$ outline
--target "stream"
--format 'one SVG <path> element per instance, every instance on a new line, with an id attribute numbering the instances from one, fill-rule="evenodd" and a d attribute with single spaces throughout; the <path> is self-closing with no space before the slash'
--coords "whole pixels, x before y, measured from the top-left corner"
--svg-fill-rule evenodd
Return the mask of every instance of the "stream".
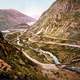
<path id="1" fill-rule="evenodd" d="M 48 59 L 47 55 L 49 55 L 53 60 L 55 64 L 61 64 L 56 56 L 54 56 L 51 52 L 42 50 L 42 49 L 35 48 L 37 49 L 35 49 L 31 47 L 28 47 L 31 49 L 35 51 L 41 53 L 39 54 L 43 55 Z"/>
<path id="2" fill-rule="evenodd" d="M 38 61 L 32 58 L 28 55 L 27 56 L 27 52 L 26 54 L 24 51 L 22 51 L 25 56 L 30 60 L 35 63 L 41 66 L 43 66 L 41 67 L 48 70 L 53 69 L 58 70 L 57 66 L 55 65 L 56 64 L 62 64 L 58 61 L 60 60 L 54 55 L 50 52 L 49 51 L 45 51 L 41 49 L 37 48 L 34 48 L 28 45 L 30 49 L 31 49 L 35 51 L 40 53 L 40 55 L 46 55 L 44 56 L 48 59 L 47 55 L 49 55 L 53 60 L 51 61 L 54 61 L 55 64 L 48 64 L 45 64 Z M 76 67 L 64 65 L 61 65 L 62 68 L 75 72 L 80 73 L 80 67 Z M 20 41 L 18 37 L 17 40 L 18 38 L 18 45 L 22 46 L 19 41 Z"/>

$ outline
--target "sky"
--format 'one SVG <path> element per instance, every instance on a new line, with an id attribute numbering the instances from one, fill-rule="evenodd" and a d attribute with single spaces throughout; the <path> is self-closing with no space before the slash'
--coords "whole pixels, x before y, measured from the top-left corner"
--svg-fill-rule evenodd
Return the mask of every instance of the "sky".
<path id="1" fill-rule="evenodd" d="M 0 9 L 15 9 L 22 12 L 23 13 L 30 16 L 34 18 L 38 18 L 44 11 L 50 7 L 50 5 L 56 0 L 0 0 Z"/>

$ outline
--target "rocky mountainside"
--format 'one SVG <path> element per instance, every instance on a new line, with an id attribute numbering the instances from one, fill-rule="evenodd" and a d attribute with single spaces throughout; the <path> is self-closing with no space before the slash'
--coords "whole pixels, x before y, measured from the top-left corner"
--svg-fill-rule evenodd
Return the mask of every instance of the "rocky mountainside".
<path id="1" fill-rule="evenodd" d="M 52 4 L 50 8 L 46 11 L 43 14 L 40 18 L 30 29 L 29 33 L 28 32 L 24 33 L 23 37 L 22 38 L 24 37 L 25 41 L 26 40 L 25 38 L 27 37 L 26 34 L 29 34 L 28 37 L 29 35 L 28 41 L 32 44 L 38 45 L 37 46 L 37 47 L 46 51 L 52 52 L 55 56 L 56 55 L 58 59 L 59 59 L 61 63 L 65 64 L 69 64 L 75 66 L 80 67 L 80 0 L 56 0 L 56 2 Z M 34 45 L 33 47 L 35 47 Z"/>
<path id="2" fill-rule="evenodd" d="M 79 34 L 80 30 L 79 24 L 80 18 L 80 1 L 78 0 L 56 0 L 56 2 L 45 12 L 43 14 L 39 20 L 29 29 L 24 32 L 11 32 L 11 33 L 6 35 L 5 38 L 6 39 L 5 41 L 3 37 L 1 32 L 0 37 L 0 56 L 1 62 L 7 65 L 6 68 L 10 72 L 4 73 L 10 76 L 11 80 L 14 78 L 14 80 L 80 80 L 80 38 Z M 3 65 L 4 67 L 2 68 L 0 69 L 4 71 L 5 65 Z M 1 74 L 4 74 L 2 71 Z"/>
<path id="3" fill-rule="evenodd" d="M 80 0 L 56 0 L 56 2 L 52 4 L 52 6 L 46 11 L 45 11 L 38 21 L 33 26 L 33 28 L 31 28 L 34 33 L 39 34 L 46 36 L 59 38 L 66 39 L 80 40 Z"/>
<path id="4" fill-rule="evenodd" d="M 16 10 L 12 9 L 0 9 L 0 30 L 4 30 L 14 28 L 14 29 L 17 28 L 21 28 L 19 27 L 20 25 L 26 28 L 30 26 L 27 25 L 28 22 L 34 22 L 35 20 L 35 19 L 23 14 L 23 13 L 20 12 Z M 18 25 L 19 25 L 19 26 L 18 27 Z M 26 26 L 25 27 L 25 25 L 26 25 Z M 16 26 L 17 26 L 17 27 L 16 28 Z"/>
<path id="5" fill-rule="evenodd" d="M 29 29 L 31 30 L 28 30 L 21 35 L 21 33 L 18 37 L 16 34 L 11 34 L 7 36 L 6 37 L 9 42 L 10 40 L 10 43 L 15 43 L 13 44 L 22 45 L 25 49 L 27 46 L 32 47 L 32 48 L 28 50 L 30 54 L 31 55 L 35 55 L 31 57 L 33 57 L 39 60 L 40 61 L 42 61 L 47 62 L 49 61 L 49 59 L 48 60 L 48 61 L 45 59 L 44 60 L 39 56 L 39 55 L 36 54 L 39 53 L 43 53 L 38 50 L 37 52 L 36 49 L 38 49 L 42 50 L 46 52 L 47 51 L 51 53 L 57 57 L 59 59 L 60 63 L 64 64 L 68 64 L 72 66 L 80 67 L 80 37 L 79 32 L 80 34 L 79 24 L 80 24 L 79 22 L 80 18 L 79 14 L 80 10 L 80 4 L 79 0 L 58 0 L 45 12 L 44 12 L 40 19 Z M 50 62 L 54 61 L 51 59 L 50 58 Z M 42 56 L 43 56 L 43 54 L 39 54 Z M 48 58 L 49 58 L 51 56 L 48 56 Z M 35 56 L 37 57 L 34 57 Z"/>

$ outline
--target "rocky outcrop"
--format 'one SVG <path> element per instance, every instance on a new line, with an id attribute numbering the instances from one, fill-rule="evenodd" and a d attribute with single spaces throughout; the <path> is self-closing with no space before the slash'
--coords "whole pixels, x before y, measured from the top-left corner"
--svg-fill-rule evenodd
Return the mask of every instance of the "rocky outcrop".
<path id="1" fill-rule="evenodd" d="M 46 35 L 53 37 L 65 39 L 80 40 L 80 1 L 78 0 L 56 0 L 56 2 L 52 4 L 52 6 L 46 11 L 45 11 L 38 21 L 33 25 L 33 28 L 31 28 L 34 33 L 43 35 L 47 36 Z"/>

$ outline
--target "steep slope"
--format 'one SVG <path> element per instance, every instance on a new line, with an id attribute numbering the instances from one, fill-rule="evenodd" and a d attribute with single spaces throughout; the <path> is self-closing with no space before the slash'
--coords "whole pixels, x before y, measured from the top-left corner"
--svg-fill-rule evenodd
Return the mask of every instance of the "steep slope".
<path id="1" fill-rule="evenodd" d="M 33 25 L 33 28 L 31 28 L 34 33 L 39 34 L 46 36 L 59 38 L 66 39 L 80 40 L 80 0 L 56 0 L 56 2 L 52 4 L 52 5 L 48 10 L 44 12 L 40 19 Z"/>
<path id="2" fill-rule="evenodd" d="M 27 25 L 28 22 L 34 22 L 36 20 L 32 18 L 28 16 L 27 16 L 20 12 L 16 10 L 12 9 L 0 9 L 0 30 L 4 30 L 12 28 L 16 29 L 14 28 L 18 28 L 20 27 L 16 25 L 20 24 L 19 25 L 21 24 L 22 27 L 22 23 L 24 27 L 26 25 L 26 27 L 30 27 Z M 16 26 L 18 27 L 15 27 Z"/>
<path id="3" fill-rule="evenodd" d="M 36 65 L 29 60 L 29 59 L 25 57 L 23 53 L 22 54 L 21 50 L 17 49 L 15 46 L 10 44 L 5 40 L 4 39 L 1 32 L 0 33 L 0 80 L 6 80 L 4 79 L 9 80 L 45 80 L 40 71 L 39 73 L 36 69 Z"/>
<path id="4" fill-rule="evenodd" d="M 75 66 L 80 67 L 80 0 L 56 0 L 56 2 L 52 4 L 52 6 L 46 11 L 45 11 L 38 21 L 32 26 L 29 32 L 29 37 L 28 39 L 29 43 L 37 45 L 37 47 L 43 50 L 48 51 L 52 53 L 56 56 L 57 56 L 57 57 L 61 63 L 65 64 L 69 64 Z M 23 35 L 25 40 L 26 40 L 25 38 L 27 37 L 25 37 L 27 33 L 27 32 Z M 32 31 L 31 35 L 30 32 L 30 31 Z M 33 48 L 35 47 L 34 45 Z"/>

